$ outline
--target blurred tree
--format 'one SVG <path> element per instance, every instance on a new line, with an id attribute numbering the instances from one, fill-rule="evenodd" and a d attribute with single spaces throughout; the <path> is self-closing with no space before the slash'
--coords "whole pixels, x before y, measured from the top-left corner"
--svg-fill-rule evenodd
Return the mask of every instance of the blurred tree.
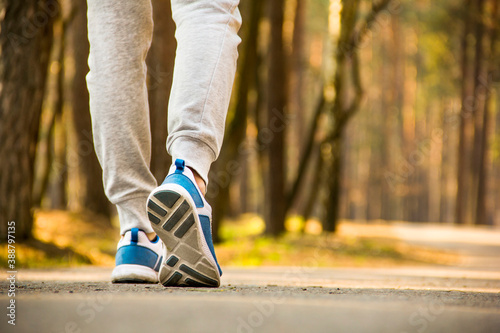
<path id="1" fill-rule="evenodd" d="M 0 143 L 0 154 L 5 158 L 0 166 L 0 240 L 6 241 L 7 221 L 16 221 L 16 239 L 20 240 L 32 237 L 32 194 L 34 163 L 39 127 L 39 123 L 52 41 L 53 37 L 52 31 L 54 19 L 58 13 L 59 9 L 57 1 L 49 1 L 27 0 L 22 2 L 15 0 L 3 1 L 0 35 Z"/>
<path id="2" fill-rule="evenodd" d="M 298 196 L 301 185 L 306 176 L 306 172 L 313 159 L 314 151 L 319 149 L 319 144 L 316 139 L 321 115 L 324 110 L 325 104 L 324 90 L 321 86 L 319 100 L 317 103 L 314 113 L 310 129 L 309 129 L 304 141 L 303 148 L 303 152 L 300 159 L 297 174 L 286 197 L 286 209 L 287 213 L 291 209 L 294 202 Z M 307 206 L 310 207 L 305 209 L 310 213 L 305 215 L 310 215 L 313 207 L 314 200 L 307 200 Z M 313 185 L 313 189 L 310 195 L 315 196 L 314 191 L 318 184 L 319 180 L 312 183 L 317 185 Z M 315 157 L 321 159 L 322 159 L 321 154 L 319 152 Z M 321 166 L 323 162 L 316 162 Z M 321 174 L 321 172 L 319 172 L 314 175 Z M 316 175 L 313 179 L 317 179 Z"/>
<path id="3" fill-rule="evenodd" d="M 465 0 L 464 27 L 462 38 L 462 61 L 461 65 L 462 79 L 462 89 L 461 94 L 462 104 L 459 133 L 457 177 L 456 214 L 455 218 L 457 223 L 471 223 L 486 224 L 490 213 L 486 201 L 486 177 L 489 165 L 487 155 L 490 138 L 489 113 L 488 97 L 492 90 L 490 73 L 495 66 L 496 27 L 498 23 L 498 6 L 497 1 L 482 0 L 474 1 Z"/>
<path id="4" fill-rule="evenodd" d="M 470 159 L 470 143 L 472 135 L 472 131 L 471 112 L 466 104 L 469 97 L 473 96 L 473 78 L 473 74 L 471 66 L 471 44 L 469 36 L 472 30 L 473 24 L 471 9 L 473 5 L 473 1 L 469 0 L 464 0 L 464 29 L 462 33 L 461 49 L 462 55 L 461 63 L 462 81 L 462 86 L 461 97 L 462 103 L 459 132 L 458 158 L 457 173 L 457 187 L 455 221 L 460 224 L 465 223 L 466 219 L 467 205 L 469 201 L 470 191 L 469 167 Z"/>
<path id="5" fill-rule="evenodd" d="M 242 170 L 241 163 L 245 163 L 249 155 L 239 149 L 246 135 L 247 120 L 249 103 L 248 99 L 250 91 L 256 86 L 259 29 L 263 12 L 264 0 L 251 0 L 249 3 L 249 14 L 246 27 L 243 31 L 243 45 L 240 57 L 238 74 L 236 78 L 236 82 L 234 94 L 236 98 L 234 109 L 226 131 L 224 142 L 219 158 L 214 164 L 210 173 L 209 187 L 207 193 L 207 198 L 212 199 L 213 215 L 213 233 L 214 241 L 219 241 L 218 231 L 222 220 L 226 214 L 229 203 L 229 199 L 230 183 L 234 176 L 238 175 Z"/>
<path id="6" fill-rule="evenodd" d="M 80 187 L 77 193 L 78 208 L 108 217 L 110 216 L 110 204 L 104 192 L 102 180 L 102 170 L 97 159 L 93 144 L 91 122 L 89 107 L 89 96 L 86 84 L 86 76 L 89 70 L 88 65 L 89 44 L 87 34 L 87 9 L 86 0 L 73 0 L 69 3 L 71 7 L 67 27 L 68 40 L 67 55 L 72 61 L 74 70 L 70 82 L 69 96 L 71 107 L 71 116 L 73 123 L 75 139 L 75 146 L 73 150 L 77 152 L 78 159 L 77 166 Z"/>
<path id="7" fill-rule="evenodd" d="M 53 151 L 53 156 L 49 156 L 49 162 L 46 177 L 48 178 L 41 181 L 48 184 L 48 188 L 40 194 L 49 199 L 51 209 L 66 209 L 68 201 L 68 193 L 67 188 L 68 178 L 67 137 L 68 132 L 66 128 L 65 118 L 63 113 L 65 97 L 65 90 L 66 82 L 65 78 L 66 70 L 65 62 L 66 40 L 67 25 L 68 21 L 63 18 L 62 12 L 54 24 L 54 28 L 58 28 L 58 35 L 54 30 L 53 51 L 57 49 L 57 55 L 54 55 L 52 60 L 58 64 L 56 73 L 51 73 L 55 82 L 53 109 L 52 112 L 53 120 L 49 129 L 48 151 Z M 47 84 L 44 105 L 50 97 L 49 86 Z"/>
<path id="8" fill-rule="evenodd" d="M 476 6 L 474 14 L 474 21 L 475 28 L 474 34 L 475 40 L 474 51 L 475 55 L 474 64 L 474 74 L 473 81 L 474 87 L 473 104 L 471 108 L 472 113 L 473 131 L 474 133 L 471 144 L 470 175 L 471 182 L 470 195 L 470 202 L 469 206 L 470 210 L 468 220 L 477 223 L 475 213 L 477 210 L 477 200 L 479 181 L 479 172 L 482 163 L 481 154 L 481 150 L 483 135 L 483 114 L 487 91 L 490 89 L 487 76 L 488 66 L 486 66 L 486 57 L 487 41 L 485 37 L 485 19 L 487 15 L 485 7 L 489 1 L 482 0 L 473 1 Z"/>
<path id="9" fill-rule="evenodd" d="M 171 5 L 170 0 L 152 0 L 154 27 L 153 36 L 153 41 L 146 60 L 148 68 L 148 89 L 152 143 L 151 171 L 160 184 L 166 175 L 171 162 L 171 158 L 166 152 L 168 104 L 173 76 L 173 69 L 176 50 L 176 41 L 174 36 L 175 30 L 175 25 L 171 16 Z"/>
<path id="10" fill-rule="evenodd" d="M 35 162 L 40 171 L 37 175 L 35 167 L 35 172 L 33 192 L 33 206 L 37 207 L 41 207 L 44 199 L 49 199 L 51 209 L 65 209 L 67 201 L 66 189 L 67 181 L 66 144 L 66 132 L 63 125 L 64 90 L 65 84 L 65 59 L 67 20 L 62 19 L 62 14 L 57 17 L 54 23 L 54 37 L 50 62 L 56 64 L 48 75 L 44 100 L 44 105 L 48 107 L 42 111 L 41 117 L 43 120 L 44 113 L 50 113 L 50 120 L 45 124 L 41 120 L 40 125 L 40 132 L 38 140 L 37 156 Z M 42 157 L 43 151 L 45 151 L 45 156 Z M 53 102 L 49 102 L 52 96 Z M 51 108 L 46 105 L 51 104 Z"/>
<path id="11" fill-rule="evenodd" d="M 266 149 L 267 150 L 268 164 L 267 170 L 268 174 L 266 196 L 267 205 L 266 224 L 266 233 L 273 235 L 278 235 L 284 231 L 284 226 L 286 210 L 285 185 L 286 177 L 286 148 L 285 144 L 287 93 L 287 60 L 285 52 L 283 36 L 283 28 L 285 4 L 285 0 L 274 0 L 269 2 L 270 39 L 269 48 L 269 57 L 267 91 L 267 97 L 268 101 L 267 110 L 267 126 L 263 129 L 268 133 L 261 133 L 268 137 Z"/>
<path id="12" fill-rule="evenodd" d="M 390 0 L 382 0 L 373 6 L 371 11 L 361 24 L 357 24 L 359 5 L 360 0 L 349 1 L 343 0 L 340 15 L 340 36 L 337 42 L 335 58 L 336 68 L 334 78 L 335 99 L 330 109 L 333 124 L 325 143 L 330 147 L 326 166 L 328 171 L 327 180 L 328 194 L 324 204 L 326 215 L 323 228 L 327 231 L 336 231 L 339 214 L 341 189 L 343 136 L 345 128 L 349 120 L 358 110 L 363 94 L 361 83 L 359 57 L 359 46 L 365 35 L 370 29 L 377 16 L 388 4 Z M 348 93 L 349 89 L 351 84 L 355 94 L 350 98 Z"/>
<path id="13" fill-rule="evenodd" d="M 311 211 L 314 200 L 309 200 L 307 192 L 314 196 L 315 191 L 303 191 L 304 182 L 307 178 L 310 167 L 319 155 L 314 153 L 318 148 L 317 135 L 320 117 L 324 109 L 325 102 L 323 81 L 321 77 L 315 80 L 319 82 L 319 97 L 315 100 L 312 112 L 308 110 L 310 108 L 307 102 L 308 97 L 312 100 L 306 93 L 307 84 L 314 86 L 311 82 L 307 82 L 307 73 L 309 66 L 306 52 L 308 32 L 306 19 L 310 8 L 315 9 L 310 2 L 303 0 L 297 0 L 295 6 L 292 45 L 292 51 L 290 57 L 290 87 L 289 114 L 293 115 L 293 120 L 289 127 L 290 139 L 287 145 L 293 147 L 288 147 L 289 155 L 287 159 L 287 165 L 297 164 L 297 171 L 286 193 L 286 212 L 300 211 L 299 206 L 305 206 L 305 211 Z M 321 54 L 311 53 L 312 57 L 322 57 Z M 308 129 L 308 114 L 312 115 Z M 329 5 L 323 5 L 324 10 Z M 319 17 L 319 13 L 316 13 L 315 17 Z M 310 178 L 317 179 L 314 175 Z M 314 87 L 310 91 L 318 89 Z"/>
<path id="14" fill-rule="evenodd" d="M 301 149 L 303 148 L 302 138 L 306 135 L 305 131 L 308 118 L 308 113 L 305 109 L 306 91 L 305 87 L 306 75 L 308 67 L 306 55 L 306 49 L 307 45 L 305 40 L 306 28 L 307 5 L 305 0 L 296 0 L 295 4 L 293 20 L 293 34 L 291 40 L 291 50 L 289 53 L 289 57 L 287 73 L 289 73 L 288 78 L 289 98 L 287 108 L 287 113 L 293 117 L 289 123 L 286 137 L 287 155 L 287 174 L 288 180 L 298 169 L 299 156 L 303 153 Z"/>
<path id="15" fill-rule="evenodd" d="M 491 102 L 493 78 L 495 71 L 500 70 L 498 63 L 495 59 L 498 59 L 498 38 L 500 28 L 498 22 L 500 22 L 500 6 L 499 1 L 491 0 L 489 10 L 490 14 L 485 23 L 486 44 L 485 53 L 484 75 L 486 88 L 484 100 L 484 107 L 482 111 L 482 128 L 480 135 L 478 146 L 478 181 L 476 215 L 475 218 L 476 224 L 492 224 L 493 220 L 493 215 L 492 206 L 488 199 L 493 193 L 489 191 L 488 184 L 488 175 L 490 174 L 491 158 L 489 153 L 492 140 L 491 135 L 492 135 L 491 108 Z"/>

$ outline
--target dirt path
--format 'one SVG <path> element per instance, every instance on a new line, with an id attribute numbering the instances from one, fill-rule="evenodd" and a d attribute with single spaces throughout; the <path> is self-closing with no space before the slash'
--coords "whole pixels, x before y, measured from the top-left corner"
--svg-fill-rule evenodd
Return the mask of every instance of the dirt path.
<path id="1" fill-rule="evenodd" d="M 1 271 L 0 304 L 7 315 L 10 300 L 15 299 L 16 326 L 9 325 L 6 314 L 0 322 L 0 332 L 145 332 L 146 327 L 152 332 L 398 332 L 500 332 L 500 232 L 496 230 L 398 224 L 390 227 L 390 235 L 406 242 L 460 253 L 463 259 L 455 266 L 432 266 L 373 268 L 350 268 L 282 267 L 245 269 L 239 268 L 225 268 L 221 289 L 165 288 L 159 285 L 113 285 L 109 283 L 110 268 L 90 267 L 60 270 L 21 270 L 16 273 L 17 284 L 15 297 L 9 297 L 8 273 Z"/>

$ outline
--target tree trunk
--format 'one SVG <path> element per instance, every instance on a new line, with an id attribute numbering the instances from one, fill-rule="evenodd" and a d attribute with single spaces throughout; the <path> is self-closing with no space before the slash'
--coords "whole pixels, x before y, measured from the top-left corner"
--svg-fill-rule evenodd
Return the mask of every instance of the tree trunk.
<path id="1" fill-rule="evenodd" d="M 22 2 L 15 0 L 4 1 L 4 17 L 1 23 L 0 36 L 1 54 L 0 63 L 0 155 L 4 158 L 0 166 L 0 239 L 5 242 L 7 230 L 7 222 L 16 221 L 15 235 L 17 240 L 31 238 L 33 220 L 32 209 L 32 194 L 34 162 L 38 137 L 39 123 L 52 41 L 52 33 L 53 21 L 59 10 L 57 1 L 43 1 L 27 0 Z"/>
<path id="2" fill-rule="evenodd" d="M 309 219 L 314 213 L 314 209 L 316 206 L 317 201 L 320 194 L 321 182 L 324 176 L 324 161 L 321 150 L 321 146 L 317 145 L 314 150 L 317 152 L 313 156 L 316 160 L 314 164 L 315 172 L 312 177 L 311 186 L 309 186 L 309 193 L 307 197 L 307 201 L 303 213 L 304 222 L 306 223 Z"/>
<path id="3" fill-rule="evenodd" d="M 248 95 L 251 87 L 256 85 L 257 66 L 258 60 L 257 46 L 259 33 L 259 27 L 262 16 L 264 0 L 251 0 L 250 15 L 248 19 L 248 27 L 245 33 L 244 43 L 240 63 L 239 77 L 237 77 L 236 89 L 235 93 L 237 97 L 234 112 L 234 116 L 230 124 L 226 133 L 223 146 L 218 160 L 215 162 L 209 175 L 210 180 L 206 198 L 212 201 L 213 215 L 212 233 L 215 242 L 219 241 L 218 231 L 222 220 L 226 214 L 229 203 L 229 196 L 230 184 L 234 176 L 241 173 L 241 166 L 238 160 L 249 158 L 238 149 L 245 138 L 246 133 L 248 110 Z"/>
<path id="4" fill-rule="evenodd" d="M 306 135 L 306 126 L 308 118 L 308 112 L 304 111 L 306 93 L 305 92 L 304 79 L 307 63 L 304 50 L 305 46 L 305 38 L 306 0 L 296 0 L 293 24 L 292 46 L 289 58 L 289 66 L 288 71 L 290 74 L 288 78 L 289 82 L 288 87 L 289 91 L 288 114 L 293 115 L 293 119 L 288 126 L 286 141 L 288 141 L 287 146 L 288 156 L 287 163 L 289 175 L 293 175 L 299 167 L 298 163 L 300 162 L 299 158 L 303 155 L 303 150 L 302 137 Z"/>
<path id="5" fill-rule="evenodd" d="M 50 120 L 45 131 L 42 130 L 44 124 L 40 122 L 40 133 L 37 145 L 37 154 L 39 155 L 40 146 L 44 144 L 45 148 L 41 147 L 42 153 L 45 149 L 45 156 L 43 165 L 41 159 L 36 159 L 35 163 L 38 165 L 42 164 L 42 171 L 40 175 L 35 172 L 32 196 L 33 200 L 32 204 L 36 207 L 41 207 L 43 199 L 49 199 L 51 209 L 62 209 L 66 208 L 66 194 L 67 166 L 65 152 L 66 137 L 63 128 L 62 121 L 63 117 L 65 77 L 65 65 L 64 65 L 66 33 L 67 29 L 65 22 L 61 18 L 56 22 L 54 22 L 54 31 L 59 24 L 59 33 L 57 37 L 57 41 L 53 39 L 52 54 L 54 58 L 55 49 L 57 49 L 57 55 L 54 60 L 59 64 L 57 72 L 54 76 L 55 86 Z M 47 74 L 47 91 L 49 91 L 51 79 L 50 74 Z M 61 155 L 61 142 L 63 143 L 64 155 Z M 49 99 L 50 94 L 46 94 L 45 100 Z M 47 133 L 44 138 L 43 132 Z M 56 38 L 55 32 L 53 38 Z M 43 119 L 43 113 L 40 118 Z"/>
<path id="6" fill-rule="evenodd" d="M 286 61 L 283 37 L 283 29 L 285 2 L 284 0 L 275 0 L 270 2 L 270 30 L 268 85 L 267 129 L 265 129 L 267 133 L 261 133 L 269 137 L 267 148 L 268 160 L 268 166 L 267 201 L 266 233 L 277 236 L 284 231 L 286 208 L 285 188 L 286 174 L 286 168 L 285 161 L 286 155 L 285 148 L 285 142 L 287 93 L 287 88 Z"/>
<path id="7" fill-rule="evenodd" d="M 479 157 L 480 161 L 478 173 L 478 180 L 477 201 L 475 219 L 476 224 L 486 225 L 489 224 L 490 211 L 488 203 L 487 188 L 487 177 L 489 173 L 490 162 L 491 163 L 488 152 L 489 142 L 491 130 L 490 117 L 490 94 L 488 94 L 484 103 L 483 118 L 483 123 L 481 145 L 479 148 Z"/>
<path id="8" fill-rule="evenodd" d="M 340 206 L 342 170 L 342 153 L 343 139 L 342 134 L 331 143 L 331 163 L 329 166 L 328 189 L 328 195 L 325 200 L 326 214 L 324 226 L 324 230 L 328 232 L 335 232 L 337 228 L 339 216 Z"/>
<path id="9" fill-rule="evenodd" d="M 481 153 L 484 127 L 483 116 L 487 91 L 489 89 L 487 76 L 488 68 L 486 64 L 485 48 L 487 47 L 485 43 L 485 28 L 484 15 L 485 17 L 484 6 L 485 0 L 475 0 L 476 6 L 474 12 L 475 38 L 475 49 L 474 72 L 473 76 L 474 86 L 473 119 L 474 135 L 472 140 L 471 170 L 470 177 L 472 182 L 470 190 L 471 194 L 470 199 L 470 206 L 469 219 L 477 224 L 475 213 L 477 210 L 477 202 L 479 182 L 479 174 L 482 162 Z"/>
<path id="10" fill-rule="evenodd" d="M 57 55 L 54 60 L 59 64 L 57 73 L 54 77 L 55 82 L 53 102 L 54 123 L 49 134 L 52 137 L 48 141 L 48 149 L 52 151 L 53 158 L 50 163 L 48 188 L 44 198 L 50 204 L 45 206 L 51 209 L 67 209 L 68 205 L 68 194 L 67 190 L 69 167 L 69 159 L 67 155 L 67 145 L 68 139 L 67 122 L 63 113 L 65 98 L 65 91 L 66 83 L 65 79 L 66 71 L 65 61 L 66 39 L 67 25 L 61 14 L 58 21 L 54 23 L 54 37 L 58 36 L 58 43 L 53 39 L 52 53 L 54 53 L 56 42 L 58 45 Z M 49 99 L 51 86 L 47 86 L 51 80 L 48 73 L 45 101 Z M 58 34 L 55 32 L 57 25 L 59 30 Z M 40 138 L 37 146 L 40 146 Z M 77 167 L 76 161 L 73 166 Z M 73 157 L 72 161 L 76 160 Z"/>
<path id="11" fill-rule="evenodd" d="M 333 127 L 326 140 L 331 148 L 328 181 L 329 196 L 325 202 L 326 219 L 323 224 L 326 231 L 335 231 L 337 227 L 340 205 L 342 170 L 342 148 L 344 131 L 349 121 L 358 110 L 363 94 L 361 80 L 358 50 L 359 44 L 365 34 L 369 31 L 377 16 L 388 4 L 390 0 L 383 0 L 372 6 L 372 10 L 361 24 L 357 26 L 357 19 L 359 7 L 359 0 L 351 1 L 343 0 L 340 15 L 340 35 L 335 56 L 336 68 L 334 79 L 335 98 L 330 110 L 333 121 Z M 348 92 L 351 88 L 355 92 L 351 98 Z"/>
<path id="12" fill-rule="evenodd" d="M 239 201 L 240 213 L 245 213 L 249 212 L 249 200 L 250 196 L 248 195 L 249 191 L 249 183 L 248 179 L 250 174 L 249 169 L 249 162 L 248 158 L 244 158 L 240 160 L 241 166 L 241 172 L 239 180 Z"/>
<path id="13" fill-rule="evenodd" d="M 471 149 L 470 144 L 472 137 L 473 126 L 472 121 L 472 112 L 469 99 L 473 96 L 473 80 L 471 66 L 470 43 L 467 38 L 471 31 L 471 17 L 470 10 L 472 6 L 471 0 L 465 0 L 465 5 L 464 10 L 466 16 L 461 48 L 462 54 L 462 61 L 461 65 L 462 79 L 461 95 L 462 99 L 461 113 L 459 131 L 459 135 L 457 175 L 457 190 L 455 212 L 455 221 L 459 224 L 464 224 L 467 220 L 467 208 L 470 198 L 470 155 Z"/>
<path id="14" fill-rule="evenodd" d="M 68 161 L 67 141 L 68 134 L 66 129 L 67 125 L 67 121 L 62 113 L 62 101 L 60 105 L 55 107 L 55 109 L 58 114 L 54 129 L 54 139 L 53 143 L 54 159 L 52 164 L 49 188 L 46 197 L 50 203 L 49 209 L 66 209 L 68 206 L 68 190 L 67 192 L 69 165 L 72 165 Z M 58 96 L 63 96 L 62 93 L 63 89 L 58 87 Z M 57 86 L 62 85 L 59 82 Z"/>
<path id="15" fill-rule="evenodd" d="M 304 55 L 306 15 L 306 0 L 296 0 L 292 46 L 291 65 L 292 78 L 290 102 L 291 109 L 291 113 L 297 116 L 296 125 L 296 136 L 299 138 L 305 133 L 304 114 L 304 76 L 303 74 L 305 65 L 307 65 L 307 60 Z M 301 143 L 300 138 L 297 142 Z"/>
<path id="16" fill-rule="evenodd" d="M 456 134 L 456 130 L 451 126 L 449 121 L 446 121 L 447 113 L 447 108 L 443 100 L 440 107 L 444 111 L 440 123 L 443 130 L 442 135 L 442 141 L 440 169 L 441 171 L 440 178 L 441 176 L 440 185 L 441 188 L 440 213 L 439 221 L 445 223 L 452 223 L 454 218 L 453 204 L 454 196 L 452 193 L 452 187 L 454 176 L 452 171 L 454 166 L 450 149 L 446 149 L 449 142 L 453 140 L 452 136 Z"/>
<path id="17" fill-rule="evenodd" d="M 89 44 L 87 34 L 87 11 L 86 0 L 73 0 L 71 3 L 71 11 L 74 16 L 69 18 L 67 26 L 68 42 L 68 55 L 73 59 L 74 67 L 74 72 L 71 78 L 70 94 L 72 117 L 76 143 L 72 150 L 77 151 L 78 159 L 77 176 L 80 180 L 79 183 L 81 187 L 77 195 L 77 208 L 108 217 L 110 216 L 110 204 L 104 192 L 102 180 L 102 170 L 97 158 L 94 148 L 92 137 L 92 131 L 89 104 L 89 95 L 86 84 L 86 76 L 89 70 L 88 66 Z"/>
<path id="18" fill-rule="evenodd" d="M 349 118 L 357 108 L 355 104 L 359 102 L 361 91 L 357 85 L 356 99 L 350 102 L 346 100 L 346 91 L 347 89 L 349 69 L 353 70 L 353 83 L 360 84 L 357 75 L 359 72 L 354 73 L 359 69 L 356 62 L 357 58 L 357 50 L 347 46 L 355 29 L 359 0 L 355 1 L 342 1 L 342 6 L 340 24 L 340 35 L 335 56 L 336 68 L 334 79 L 335 99 L 330 111 L 333 118 L 333 128 L 328 139 L 331 151 L 327 165 L 328 175 L 327 181 L 328 195 L 324 203 L 326 215 L 323 225 L 323 230 L 334 232 L 337 226 L 340 206 L 341 185 L 340 180 L 341 179 L 342 137 L 345 127 Z"/>
<path id="19" fill-rule="evenodd" d="M 301 185 L 306 176 L 306 172 L 311 161 L 311 155 L 312 155 L 315 143 L 315 138 L 319 125 L 319 121 L 325 105 L 324 89 L 321 87 L 319 99 L 314 113 L 310 129 L 309 129 L 305 142 L 300 160 L 296 177 L 290 189 L 287 193 L 286 209 L 287 213 L 292 207 L 292 206 L 300 192 Z"/>
<path id="20" fill-rule="evenodd" d="M 172 163 L 171 158 L 166 151 L 167 126 L 168 116 L 168 104 L 173 76 L 174 61 L 176 52 L 175 25 L 171 17 L 171 5 L 170 0 L 152 0 L 154 25 L 153 41 L 146 60 L 148 68 L 148 88 L 152 142 L 152 155 L 150 168 L 158 183 L 162 182 L 168 171 L 169 166 Z"/>
<path id="21" fill-rule="evenodd" d="M 488 176 L 490 172 L 491 161 L 489 156 L 490 136 L 492 132 L 492 124 L 490 124 L 491 112 L 490 108 L 491 104 L 492 86 L 491 78 L 495 70 L 495 63 L 497 48 L 498 27 L 492 26 L 487 30 L 488 46 L 486 57 L 487 62 L 484 78 L 486 86 L 483 114 L 480 144 L 478 148 L 478 158 L 479 162 L 477 200 L 475 220 L 476 224 L 481 224 L 485 225 L 490 224 L 492 214 L 488 199 Z M 490 22 L 498 22 L 500 14 L 500 6 L 497 1 L 493 1 L 493 7 Z"/>
<path id="22" fill-rule="evenodd" d="M 500 202 L 500 159 L 496 158 L 494 161 L 492 168 L 492 174 L 493 178 L 491 182 L 491 185 L 493 189 L 494 193 L 492 200 L 495 200 L 492 202 L 496 203 Z M 496 108 L 494 111 L 495 115 L 494 120 L 494 133 L 500 132 L 500 103 L 496 103 Z M 500 205 L 494 203 L 493 208 L 493 212 L 492 224 L 496 225 L 500 225 Z M 496 96 L 500 96 L 500 87 L 496 87 L 495 92 Z"/>
<path id="23" fill-rule="evenodd" d="M 394 41 L 392 37 L 395 32 L 391 29 L 390 33 L 384 36 L 380 36 L 382 44 L 379 52 L 382 59 L 381 64 L 380 77 L 382 78 L 380 83 L 381 87 L 381 96 L 380 100 L 382 116 L 381 133 L 381 154 L 380 152 L 381 167 L 380 171 L 390 169 L 390 163 L 393 152 L 391 149 L 391 142 L 394 142 L 392 119 L 391 114 L 393 110 L 391 107 L 395 104 L 393 85 L 395 81 L 395 77 L 396 51 L 393 45 Z M 380 198 L 380 218 L 386 220 L 390 220 L 394 211 L 391 206 L 391 197 L 389 194 L 390 189 L 387 181 L 380 181 L 380 190 L 382 194 Z"/>

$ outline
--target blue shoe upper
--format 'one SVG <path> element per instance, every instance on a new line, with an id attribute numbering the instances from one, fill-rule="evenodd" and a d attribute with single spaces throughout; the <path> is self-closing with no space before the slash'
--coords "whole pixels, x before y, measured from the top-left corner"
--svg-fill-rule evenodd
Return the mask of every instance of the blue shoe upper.
<path id="1" fill-rule="evenodd" d="M 207 216 L 203 215 L 199 215 L 199 217 L 203 232 L 205 238 L 208 246 L 216 262 L 219 273 L 222 277 L 222 272 L 215 255 L 214 249 L 211 232 L 210 218 Z"/>
<path id="2" fill-rule="evenodd" d="M 189 177 L 183 174 L 185 167 L 185 161 L 181 159 L 176 159 L 175 164 L 176 168 L 175 172 L 167 176 L 162 184 L 162 185 L 171 183 L 180 185 L 186 189 L 189 193 L 193 199 L 197 208 L 203 208 L 204 206 L 203 200 L 196 186 Z M 215 253 L 212 238 L 211 225 L 210 221 L 210 217 L 205 215 L 198 215 L 200 220 L 201 225 L 204 237 L 213 257 L 215 260 L 219 273 L 222 277 L 222 271 L 218 263 Z"/>
<path id="3" fill-rule="evenodd" d="M 160 267 L 161 260 L 162 259 L 158 260 L 158 254 L 152 250 L 146 247 L 142 246 L 138 244 L 138 236 L 139 228 L 131 228 L 131 242 L 129 245 L 121 246 L 118 250 L 115 258 L 116 266 L 123 264 L 133 264 L 145 266 L 149 267 L 153 269 L 158 272 Z M 153 243 L 158 242 L 159 238 L 157 237 Z"/>
<path id="4" fill-rule="evenodd" d="M 189 193 L 193 199 L 197 208 L 205 207 L 203 201 L 196 187 L 190 179 L 186 176 L 183 173 L 185 166 L 184 160 L 177 159 L 175 162 L 176 168 L 175 173 L 168 175 L 165 179 L 162 185 L 171 183 L 180 185 L 186 189 Z"/>

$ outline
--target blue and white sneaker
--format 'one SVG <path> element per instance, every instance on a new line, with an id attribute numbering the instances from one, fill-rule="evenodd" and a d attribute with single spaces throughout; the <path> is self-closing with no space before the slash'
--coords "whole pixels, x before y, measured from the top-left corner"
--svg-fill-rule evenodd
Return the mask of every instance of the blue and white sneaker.
<path id="1" fill-rule="evenodd" d="M 149 219 L 154 230 L 165 245 L 164 259 L 159 272 L 159 282 L 165 286 L 185 286 L 216 287 L 220 286 L 220 277 L 222 273 L 217 262 L 212 241 L 211 224 L 211 208 L 202 195 L 197 185 L 191 170 L 185 166 L 184 160 L 177 159 L 163 183 L 150 194 L 148 199 L 147 208 Z"/>
<path id="2" fill-rule="evenodd" d="M 162 259 L 163 245 L 158 236 L 151 242 L 145 233 L 137 228 L 133 228 L 129 231 L 127 231 L 119 241 L 115 260 L 116 264 L 111 277 L 112 283 L 158 283 L 158 273 Z"/>

